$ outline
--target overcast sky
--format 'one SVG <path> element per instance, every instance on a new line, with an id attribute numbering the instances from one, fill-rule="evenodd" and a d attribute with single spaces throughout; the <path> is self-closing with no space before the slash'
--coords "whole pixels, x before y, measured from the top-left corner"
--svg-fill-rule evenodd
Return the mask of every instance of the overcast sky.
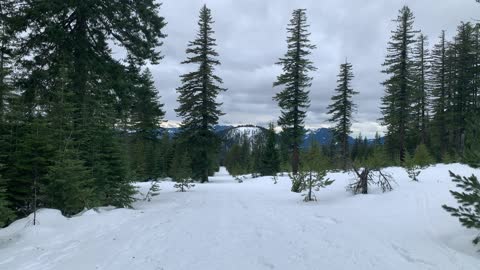
<path id="1" fill-rule="evenodd" d="M 277 119 L 280 111 L 272 98 L 281 88 L 272 88 L 272 84 L 281 71 L 281 67 L 274 64 L 286 51 L 286 28 L 293 10 L 299 8 L 306 8 L 312 43 L 318 46 L 310 57 L 318 69 L 311 74 L 314 78 L 313 84 L 310 90 L 311 104 L 305 125 L 312 128 L 328 126 L 326 111 L 335 87 L 340 64 L 347 58 L 352 63 L 355 76 L 352 86 L 361 93 L 354 98 L 358 106 L 358 112 L 355 116 L 354 132 L 372 136 L 378 130 L 383 130 L 377 123 L 380 116 L 380 99 L 383 94 L 383 89 L 379 83 L 385 78 L 381 71 L 390 32 L 395 26 L 391 21 L 397 17 L 399 9 L 406 4 L 411 8 L 416 18 L 415 27 L 429 37 L 430 45 L 436 43 L 441 30 L 446 30 L 448 36 L 452 36 L 461 21 L 472 21 L 480 18 L 480 5 L 473 0 L 301 0 L 294 1 L 280 0 L 163 0 L 161 15 L 165 17 L 168 24 L 165 28 L 167 37 L 161 50 L 165 58 L 158 65 L 150 67 L 154 76 L 156 86 L 166 109 L 166 118 L 172 123 L 180 121 L 174 110 L 178 106 L 176 89 L 180 84 L 179 76 L 189 70 L 188 66 L 179 64 L 186 58 L 185 50 L 187 43 L 193 39 L 197 30 L 198 13 L 204 2 L 212 11 L 217 49 L 222 66 L 217 67 L 216 73 L 224 80 L 224 87 L 229 89 L 219 96 L 219 101 L 223 102 L 222 109 L 226 114 L 220 118 L 220 124 L 256 124 L 263 125 Z"/>

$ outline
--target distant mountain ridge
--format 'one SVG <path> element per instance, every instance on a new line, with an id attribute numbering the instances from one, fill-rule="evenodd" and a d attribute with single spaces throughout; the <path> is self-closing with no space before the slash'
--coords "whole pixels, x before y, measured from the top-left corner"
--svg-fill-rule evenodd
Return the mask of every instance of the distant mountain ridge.
<path id="1" fill-rule="evenodd" d="M 245 134 L 248 138 L 252 138 L 260 132 L 266 130 L 266 128 L 260 126 L 252 125 L 241 125 L 237 126 L 229 125 L 218 125 L 214 127 L 215 132 L 220 135 L 221 138 L 228 141 L 230 144 L 238 142 Z M 333 137 L 333 133 L 331 129 L 327 128 L 320 128 L 316 129 L 307 129 L 302 146 L 307 147 L 311 144 L 312 140 L 317 142 L 321 145 L 328 145 L 332 143 Z M 172 136 L 179 132 L 179 127 L 166 127 L 165 130 Z M 349 144 L 354 144 L 355 138 L 349 136 L 348 140 Z M 375 139 L 367 139 L 368 143 L 373 143 Z M 383 144 L 384 139 L 382 136 L 381 141 Z"/>

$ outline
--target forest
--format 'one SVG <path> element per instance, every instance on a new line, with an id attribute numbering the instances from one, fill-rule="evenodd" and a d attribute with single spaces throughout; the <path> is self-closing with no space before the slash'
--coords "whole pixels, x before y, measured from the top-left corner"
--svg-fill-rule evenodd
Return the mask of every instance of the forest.
<path id="1" fill-rule="evenodd" d="M 384 168 L 395 166 L 406 168 L 413 181 L 421 169 L 433 164 L 463 163 L 475 168 L 480 167 L 480 24 L 475 21 L 461 23 L 450 40 L 440 28 L 437 37 L 427 38 L 417 26 L 412 10 L 406 6 L 400 9 L 385 49 L 386 55 L 382 69 L 387 79 L 379 83 L 384 92 L 381 102 L 379 123 L 386 128 L 385 134 L 378 133 L 372 141 L 359 135 L 352 143 L 349 139 L 356 112 L 358 91 L 354 88 L 356 63 L 338 63 L 337 87 L 326 110 L 330 118 L 326 124 L 330 126 L 334 137 L 329 145 L 321 145 L 312 140 L 306 147 L 302 144 L 306 134 L 305 119 L 311 103 L 309 92 L 313 87 L 311 74 L 320 63 L 311 58 L 312 51 L 323 49 L 311 41 L 306 9 L 294 9 L 289 23 L 285 25 L 287 50 L 276 63 L 283 70 L 271 84 L 278 93 L 272 97 L 282 112 L 278 119 L 252 138 L 245 136 L 225 148 L 223 138 L 214 131 L 224 113 L 217 96 L 229 94 L 216 70 L 221 67 L 215 34 L 214 14 L 205 4 L 199 12 L 197 31 L 186 48 L 183 64 L 195 69 L 180 76 L 176 91 L 178 95 L 176 113 L 182 120 L 179 132 L 172 136 L 161 125 L 167 121 L 161 95 L 156 89 L 149 65 L 162 65 L 166 20 L 162 15 L 162 5 L 153 0 L 121 1 L 43 1 L 8 0 L 0 2 L 0 226 L 4 227 L 43 208 L 57 209 L 68 217 L 99 206 L 132 207 L 137 192 L 134 183 L 171 178 L 182 191 L 208 181 L 223 165 L 233 177 L 244 175 L 277 177 L 280 173 L 290 173 L 293 192 L 307 191 L 305 201 L 315 200 L 312 189 L 330 186 L 334 182 L 324 176 L 330 171 L 351 171 L 359 178 L 350 188 L 356 193 L 365 193 L 374 173 L 380 173 L 379 186 L 388 191 L 392 179 L 382 174 Z M 466 192 L 451 192 L 462 206 L 444 208 L 469 228 L 480 228 L 480 184 L 475 176 L 463 178 L 451 172 L 453 178 Z M 126 56 L 120 59 L 112 53 L 112 44 L 124 50 Z"/>

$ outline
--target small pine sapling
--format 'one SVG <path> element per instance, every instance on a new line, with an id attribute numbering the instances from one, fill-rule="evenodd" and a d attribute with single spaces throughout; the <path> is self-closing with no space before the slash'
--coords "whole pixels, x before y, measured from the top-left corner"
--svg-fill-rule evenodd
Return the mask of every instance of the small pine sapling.
<path id="1" fill-rule="evenodd" d="M 194 187 L 192 176 L 191 163 L 190 157 L 185 152 L 179 160 L 179 164 L 177 164 L 177 168 L 174 173 L 172 178 L 176 183 L 174 184 L 174 188 L 177 188 L 179 192 L 184 192 L 189 189 Z"/>
<path id="2" fill-rule="evenodd" d="M 453 216 L 459 218 L 460 223 L 464 226 L 468 228 L 474 228 L 480 230 L 480 183 L 475 175 L 468 177 L 464 177 L 455 174 L 450 171 L 450 176 L 452 177 L 452 181 L 456 183 L 456 186 L 462 189 L 462 192 L 454 191 L 450 191 L 450 192 L 459 204 L 458 208 L 448 206 L 444 204 L 442 207 Z M 480 233 L 473 240 L 473 244 L 480 244 Z"/>
<path id="3" fill-rule="evenodd" d="M 159 187 L 159 181 L 156 179 L 151 181 L 151 185 L 149 189 L 145 195 L 144 200 L 150 202 L 152 198 L 159 195 L 159 191 L 161 190 Z"/>
<path id="4" fill-rule="evenodd" d="M 319 188 L 324 188 L 332 184 L 335 181 L 328 178 L 326 178 L 326 171 L 324 170 L 319 170 L 318 172 L 314 172 L 310 171 L 306 174 L 305 185 L 304 189 L 305 193 L 301 195 L 304 196 L 304 201 L 306 202 L 313 201 L 317 201 L 315 193 L 312 191 L 318 191 L 321 189 Z"/>
<path id="5" fill-rule="evenodd" d="M 319 191 L 321 187 L 322 189 L 332 184 L 335 181 L 326 178 L 328 162 L 322 153 L 319 145 L 315 141 L 311 146 L 309 150 L 304 154 L 303 161 L 300 171 L 298 174 L 299 178 L 297 180 L 300 184 L 300 190 L 305 192 L 302 194 L 305 202 L 312 201 L 317 201 L 316 197 L 313 191 Z"/>
<path id="6" fill-rule="evenodd" d="M 405 161 L 404 166 L 409 178 L 413 181 L 419 182 L 418 177 L 421 172 L 421 167 L 416 163 L 414 158 L 409 155 L 408 152 L 406 152 L 405 157 Z"/>

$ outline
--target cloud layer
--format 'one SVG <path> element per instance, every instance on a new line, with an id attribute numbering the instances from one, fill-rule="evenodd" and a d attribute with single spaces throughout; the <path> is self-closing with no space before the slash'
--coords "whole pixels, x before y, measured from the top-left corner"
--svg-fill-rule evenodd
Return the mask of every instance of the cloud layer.
<path id="1" fill-rule="evenodd" d="M 156 86 L 167 111 L 166 118 L 172 122 L 180 121 L 174 110 L 178 106 L 176 89 L 180 84 L 179 76 L 192 68 L 179 63 L 186 58 L 185 51 L 187 43 L 194 38 L 197 28 L 198 13 L 204 2 L 212 11 L 217 48 L 222 65 L 217 68 L 218 75 L 224 79 L 224 87 L 229 89 L 218 98 L 223 103 L 222 110 L 227 114 L 220 119 L 222 124 L 257 124 L 264 125 L 278 118 L 279 110 L 272 98 L 280 89 L 271 86 L 282 69 L 274 64 L 286 51 L 286 28 L 293 10 L 297 8 L 306 8 L 312 41 L 317 47 L 311 57 L 318 70 L 311 75 L 315 78 L 311 90 L 311 106 L 306 121 L 308 127 L 328 126 L 326 110 L 336 84 L 336 77 L 341 63 L 348 59 L 353 65 L 355 77 L 353 87 L 361 93 L 354 98 L 358 106 L 358 112 L 355 116 L 354 132 L 372 136 L 377 131 L 383 130 L 377 123 L 380 113 L 379 105 L 383 90 L 380 82 L 385 78 L 381 72 L 390 32 L 396 26 L 390 21 L 397 17 L 399 9 L 406 4 L 412 9 L 416 17 L 415 28 L 421 31 L 429 37 L 431 46 L 435 43 L 441 30 L 446 30 L 449 36 L 454 35 L 457 25 L 462 21 L 470 21 L 480 18 L 480 5 L 473 0 L 363 0 L 308 0 L 298 1 L 276 0 L 208 0 L 200 1 L 164 0 L 160 15 L 165 17 L 168 23 L 165 30 L 168 35 L 161 50 L 165 57 L 159 65 L 150 67 L 154 76 Z"/>

